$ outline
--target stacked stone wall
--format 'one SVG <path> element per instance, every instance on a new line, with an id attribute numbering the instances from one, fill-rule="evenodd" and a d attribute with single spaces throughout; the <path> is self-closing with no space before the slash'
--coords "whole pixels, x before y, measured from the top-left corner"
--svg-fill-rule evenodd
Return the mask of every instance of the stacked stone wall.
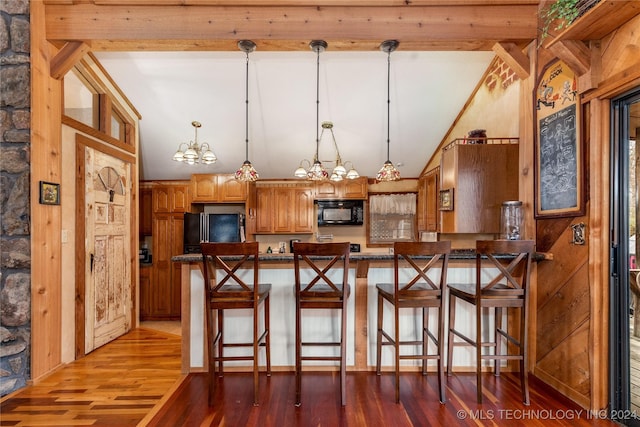
<path id="1" fill-rule="evenodd" d="M 0 397 L 24 387 L 30 377 L 30 312 L 31 308 L 30 291 L 31 276 L 30 235 L 30 157 L 30 49 L 29 0 L 0 0 Z"/>

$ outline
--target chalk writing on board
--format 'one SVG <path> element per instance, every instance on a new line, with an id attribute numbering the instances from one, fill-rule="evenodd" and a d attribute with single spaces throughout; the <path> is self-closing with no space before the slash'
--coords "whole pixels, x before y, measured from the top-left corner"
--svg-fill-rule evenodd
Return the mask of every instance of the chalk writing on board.
<path id="1" fill-rule="evenodd" d="M 572 208 L 577 207 L 578 201 L 578 170 L 576 136 L 576 105 L 574 104 L 544 118 L 540 119 L 540 133 L 539 137 L 540 147 L 539 161 L 540 165 L 540 206 L 543 211 Z"/>

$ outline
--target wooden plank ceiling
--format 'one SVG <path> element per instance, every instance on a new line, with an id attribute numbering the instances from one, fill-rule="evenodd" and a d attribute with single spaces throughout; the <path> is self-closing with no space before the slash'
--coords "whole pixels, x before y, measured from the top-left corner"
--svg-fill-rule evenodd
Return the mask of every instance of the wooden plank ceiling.
<path id="1" fill-rule="evenodd" d="M 400 49 L 410 51 L 461 51 L 492 50 L 497 43 L 525 46 L 536 38 L 538 1 L 532 0 L 344 0 L 270 0 L 44 0 L 46 7 L 46 39 L 60 46 L 69 41 L 84 42 L 94 51 L 194 51 L 237 50 L 237 39 L 250 39 L 259 44 L 262 50 L 280 51 L 307 50 L 310 39 L 328 40 L 333 50 L 378 50 L 381 40 L 400 39 Z"/>

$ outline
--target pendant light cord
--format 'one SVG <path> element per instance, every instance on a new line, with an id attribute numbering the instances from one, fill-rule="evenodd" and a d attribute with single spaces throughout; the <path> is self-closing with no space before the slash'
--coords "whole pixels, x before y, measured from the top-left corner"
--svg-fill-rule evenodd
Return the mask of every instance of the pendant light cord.
<path id="1" fill-rule="evenodd" d="M 316 158 L 315 160 L 319 161 L 319 142 L 320 138 L 319 133 L 319 79 L 320 57 L 320 53 L 321 49 L 319 47 L 315 49 L 317 54 L 316 87 Z"/>
<path id="2" fill-rule="evenodd" d="M 248 126 L 249 116 L 248 111 L 249 111 L 248 88 L 248 84 L 249 76 L 248 78 L 249 70 L 249 54 L 250 53 L 246 52 L 246 70 L 245 91 L 246 95 L 245 104 L 245 137 L 246 151 L 245 149 L 246 157 L 246 161 L 249 162 L 248 149 L 249 140 L 248 135 Z"/>
<path id="3" fill-rule="evenodd" d="M 388 62 L 387 85 L 387 115 L 388 119 L 387 134 L 387 162 L 391 161 L 390 160 L 390 57 L 391 50 L 388 51 Z"/>

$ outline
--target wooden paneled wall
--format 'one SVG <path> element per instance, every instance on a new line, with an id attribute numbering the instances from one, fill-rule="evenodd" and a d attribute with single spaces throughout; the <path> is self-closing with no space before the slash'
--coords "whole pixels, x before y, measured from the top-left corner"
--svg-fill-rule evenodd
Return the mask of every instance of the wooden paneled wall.
<path id="1" fill-rule="evenodd" d="M 588 245 L 580 246 L 571 244 L 571 223 L 588 222 L 588 216 L 574 218 L 537 221 L 538 239 L 538 250 L 553 253 L 553 261 L 543 262 L 538 265 L 538 273 L 536 307 L 536 351 L 534 357 L 536 361 L 535 375 L 553 385 L 585 407 L 590 406 L 590 373 L 588 348 L 590 320 L 590 290 L 588 272 Z M 549 247 L 540 247 L 549 243 Z"/>
<path id="2" fill-rule="evenodd" d="M 61 205 L 39 205 L 39 180 L 60 183 L 62 175 L 61 142 L 61 130 L 62 82 L 50 77 L 50 62 L 56 51 L 45 39 L 45 15 L 44 5 L 40 2 L 30 2 L 31 16 L 31 146 L 30 154 L 31 168 L 31 283 L 31 343 L 37 343 L 31 346 L 31 379 L 36 380 L 56 368 L 61 362 L 61 240 Z"/>
<path id="3" fill-rule="evenodd" d="M 630 21 L 599 41 L 590 43 L 591 59 L 591 76 L 598 75 L 599 79 L 591 89 L 582 93 L 583 127 L 585 154 L 586 215 L 579 217 L 538 220 L 536 224 L 537 251 L 553 253 L 553 260 L 539 263 L 538 272 L 535 319 L 536 338 L 534 374 L 586 408 L 593 409 L 606 408 L 608 401 L 608 362 L 609 270 L 608 265 L 609 231 L 609 100 L 631 88 L 640 86 L 640 58 L 637 54 L 640 43 L 640 15 Z M 586 246 L 571 244 L 572 236 L 571 224 L 586 223 Z M 542 49 L 539 53 L 538 76 L 547 64 L 555 58 Z"/>

